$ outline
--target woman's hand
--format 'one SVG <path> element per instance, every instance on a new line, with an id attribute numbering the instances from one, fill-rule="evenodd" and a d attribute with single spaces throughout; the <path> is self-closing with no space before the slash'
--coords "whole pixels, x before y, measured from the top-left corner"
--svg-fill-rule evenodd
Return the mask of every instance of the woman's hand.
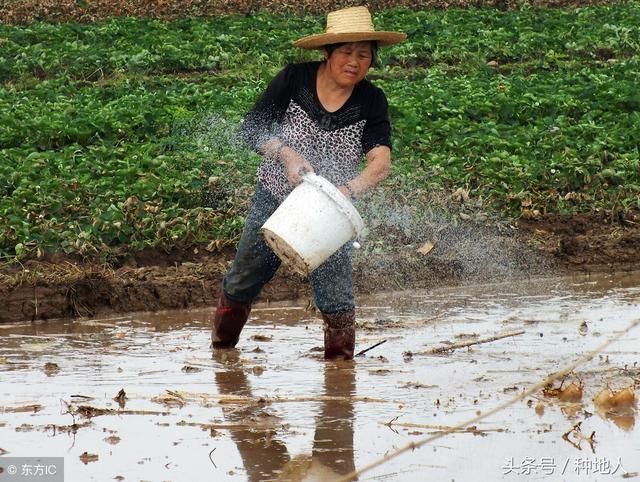
<path id="1" fill-rule="evenodd" d="M 287 146 L 283 146 L 280 151 L 280 160 L 284 163 L 288 180 L 292 186 L 296 186 L 302 182 L 302 177 L 305 173 L 314 172 L 312 165 L 302 156 L 298 152 Z"/>

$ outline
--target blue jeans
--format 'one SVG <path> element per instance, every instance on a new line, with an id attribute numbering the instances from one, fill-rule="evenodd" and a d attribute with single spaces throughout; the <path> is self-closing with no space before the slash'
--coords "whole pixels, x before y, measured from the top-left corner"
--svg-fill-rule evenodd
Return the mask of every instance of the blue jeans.
<path id="1" fill-rule="evenodd" d="M 258 182 L 252 203 L 237 250 L 233 264 L 223 280 L 223 290 L 228 299 L 237 303 L 250 304 L 257 298 L 265 284 L 271 280 L 282 263 L 265 242 L 259 231 L 262 226 L 281 203 Z M 353 291 L 351 255 L 352 251 L 351 243 L 347 243 L 308 276 L 312 287 L 315 304 L 322 313 L 329 314 L 354 310 L 355 306 Z"/>

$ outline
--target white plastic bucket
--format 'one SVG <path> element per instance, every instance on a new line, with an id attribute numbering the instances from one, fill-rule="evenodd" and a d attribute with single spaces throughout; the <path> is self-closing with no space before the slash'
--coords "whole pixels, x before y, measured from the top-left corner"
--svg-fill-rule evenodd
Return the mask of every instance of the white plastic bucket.
<path id="1" fill-rule="evenodd" d="M 319 266 L 347 242 L 361 234 L 364 224 L 358 212 L 349 200 L 333 185 L 323 177 L 308 172 L 303 178 L 303 182 L 297 186 L 281 204 L 260 229 L 264 239 L 281 261 L 300 274 L 307 275 Z"/>

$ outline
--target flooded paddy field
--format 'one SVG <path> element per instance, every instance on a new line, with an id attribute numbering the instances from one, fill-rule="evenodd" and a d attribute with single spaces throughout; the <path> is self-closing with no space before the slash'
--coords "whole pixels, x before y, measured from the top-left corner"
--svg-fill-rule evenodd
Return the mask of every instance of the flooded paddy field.
<path id="1" fill-rule="evenodd" d="M 305 301 L 256 306 L 237 348 L 212 354 L 209 347 L 212 310 L 133 314 L 105 319 L 0 325 L 0 455 L 7 457 L 63 457 L 66 481 L 268 481 L 333 481 L 386 457 L 390 459 L 358 475 L 358 480 L 387 481 L 455 480 L 617 480 L 640 477 L 640 430 L 638 426 L 636 393 L 640 388 L 640 326 L 636 326 L 550 387 L 526 396 L 525 391 L 599 347 L 640 318 L 640 276 L 637 272 L 566 278 L 544 278 L 432 290 L 380 294 L 360 298 L 357 352 L 382 343 L 350 362 L 322 361 L 322 327 L 318 315 L 304 309 Z M 416 446 L 395 457 L 396 450 Z"/>

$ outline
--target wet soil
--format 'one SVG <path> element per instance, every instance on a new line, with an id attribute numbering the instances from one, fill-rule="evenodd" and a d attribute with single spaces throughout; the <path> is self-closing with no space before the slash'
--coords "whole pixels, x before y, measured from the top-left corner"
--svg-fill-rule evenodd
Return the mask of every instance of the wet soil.
<path id="1" fill-rule="evenodd" d="M 357 293 L 403 289 L 422 289 L 473 281 L 482 281 L 587 271 L 615 271 L 637 269 L 640 265 L 640 214 L 630 214 L 623 218 L 602 213 L 567 217 L 545 217 L 519 221 L 511 225 L 495 227 L 473 224 L 437 226 L 430 232 L 423 232 L 421 239 L 394 236 L 389 230 L 383 235 L 370 235 L 354 258 L 354 278 Z M 200 246 L 171 251 L 149 250 L 124 257 L 107 266 L 90 259 L 80 259 L 62 255 L 52 255 L 0 268 L 0 323 L 51 319 L 101 316 L 112 313 L 182 309 L 214 305 L 218 295 L 220 282 L 233 257 L 233 248 L 212 253 Z M 274 301 L 310 298 L 310 291 L 305 279 L 283 267 L 263 292 L 259 301 Z M 426 242 L 434 245 L 432 249 L 419 251 Z"/>
<path id="2" fill-rule="evenodd" d="M 564 276 L 381 293 L 360 296 L 356 351 L 373 348 L 351 362 L 325 362 L 322 358 L 322 324 L 318 315 L 298 302 L 258 303 L 234 350 L 209 351 L 211 309 L 127 314 L 98 319 L 0 324 L 0 454 L 9 457 L 63 457 L 65 481 L 136 480 L 262 482 L 334 482 L 377 461 L 382 463 L 361 475 L 358 480 L 389 482 L 511 480 L 558 480 L 574 482 L 635 479 L 640 471 L 640 454 L 637 395 L 640 388 L 639 341 L 640 272 Z M 614 406 L 599 401 L 604 390 L 633 394 L 627 404 Z M 574 371 L 545 390 L 540 383 L 568 365 Z M 571 386 L 579 386 L 579 392 L 566 397 Z"/>

